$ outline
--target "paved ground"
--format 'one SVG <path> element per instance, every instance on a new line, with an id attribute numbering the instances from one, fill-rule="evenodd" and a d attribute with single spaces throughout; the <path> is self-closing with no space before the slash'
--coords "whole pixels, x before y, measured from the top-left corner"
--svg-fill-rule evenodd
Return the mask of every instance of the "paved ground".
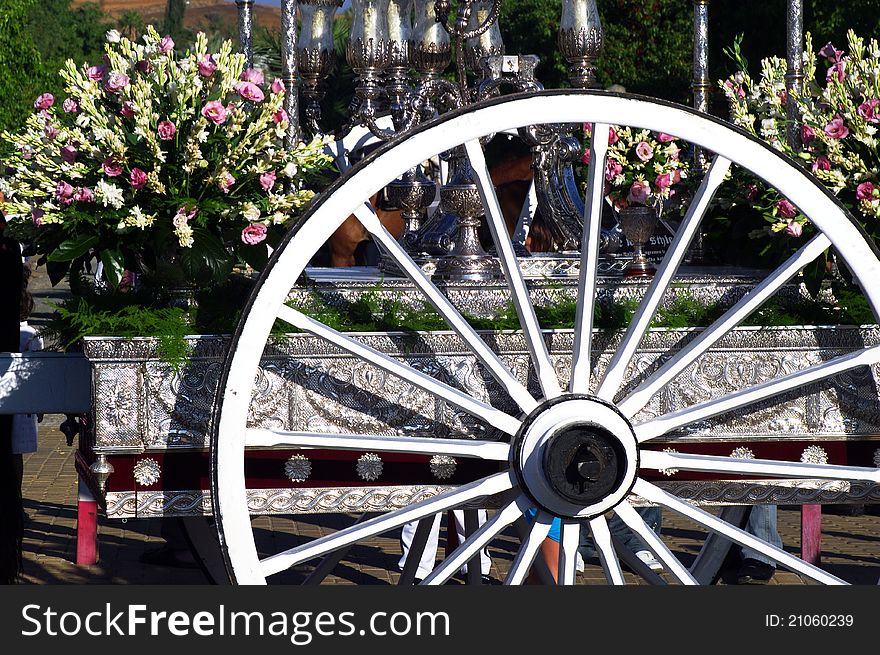
<path id="1" fill-rule="evenodd" d="M 26 457 L 24 486 L 25 508 L 30 516 L 24 539 L 25 562 L 23 583 L 33 584 L 205 584 L 209 581 L 198 568 L 176 568 L 141 564 L 137 559 L 143 552 L 161 545 L 161 519 L 139 519 L 126 522 L 101 520 L 99 530 L 99 563 L 86 567 L 75 565 L 77 482 L 72 449 L 58 428 L 64 416 L 47 414 L 40 428 L 39 451 Z M 822 528 L 822 567 L 851 583 L 875 585 L 880 577 L 880 515 L 844 516 L 825 512 Z M 357 547 L 326 582 L 341 584 L 390 584 L 396 580 L 395 565 L 399 555 L 399 543 L 395 533 Z M 293 522 L 288 519 L 261 517 L 252 522 L 260 545 L 268 552 L 276 552 L 298 540 L 322 535 L 352 519 L 324 516 Z M 668 513 L 664 514 L 664 539 L 686 564 L 696 556 L 705 535 L 697 531 L 694 526 Z M 37 303 L 31 322 L 40 325 L 51 312 L 50 303 L 66 295 L 65 288 L 51 288 L 42 269 L 37 270 L 30 284 Z M 779 527 L 786 549 L 798 553 L 800 546 L 800 516 L 797 508 L 780 508 Z M 492 545 L 493 577 L 502 578 L 515 554 L 516 539 L 511 531 Z M 600 568 L 589 565 L 577 581 L 587 584 L 605 584 Z M 798 575 L 780 570 L 771 584 L 804 584 Z M 733 569 L 728 567 L 720 583 L 730 582 Z M 302 572 L 292 571 L 289 576 L 293 582 L 302 577 Z M 626 574 L 630 583 L 644 583 L 631 574 Z"/>

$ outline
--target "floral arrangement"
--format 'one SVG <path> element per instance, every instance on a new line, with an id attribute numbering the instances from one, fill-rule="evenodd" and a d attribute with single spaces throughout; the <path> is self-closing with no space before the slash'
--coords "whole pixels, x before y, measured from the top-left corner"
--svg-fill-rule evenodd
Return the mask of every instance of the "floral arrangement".
<path id="1" fill-rule="evenodd" d="M 803 163 L 863 222 L 868 232 L 876 239 L 880 236 L 880 150 L 877 133 L 880 122 L 880 45 L 875 38 L 867 44 L 851 30 L 847 36 L 849 50 L 845 53 L 829 43 L 815 53 L 808 33 L 804 58 L 805 83 L 802 91 L 789 97 L 785 86 L 786 61 L 773 56 L 762 61 L 760 78 L 755 80 L 748 76 L 746 63 L 739 54 L 738 44 L 730 51 L 740 70 L 720 83 L 730 107 L 733 122 L 765 140 L 774 147 Z M 811 229 L 811 224 L 789 200 L 754 179 L 743 186 L 747 201 L 762 212 L 769 225 L 764 231 L 798 237 Z M 798 144 L 789 144 L 787 137 L 787 108 L 790 102 L 796 103 L 801 119 Z M 825 69 L 817 79 L 819 60 L 824 63 Z"/>
<path id="2" fill-rule="evenodd" d="M 0 168 L 0 189 L 6 197 L 0 208 L 7 216 L 11 232 L 45 262 L 54 263 L 55 276 L 96 256 L 113 288 L 128 281 L 132 272 L 160 284 L 183 283 L 205 285 L 223 280 L 242 261 L 259 268 L 292 220 L 309 204 L 323 172 L 332 163 L 320 138 L 291 148 L 283 147 L 289 119 L 283 107 L 284 87 L 280 80 L 268 81 L 258 69 L 245 69 L 245 58 L 227 41 L 215 52 L 209 52 L 206 35 L 199 33 L 191 50 L 178 57 L 172 39 L 149 27 L 141 42 L 133 42 L 111 30 L 101 64 L 78 66 L 69 59 L 61 72 L 67 97 L 58 100 L 49 94 L 40 95 L 22 132 L 0 134 L 7 175 Z"/>
<path id="3" fill-rule="evenodd" d="M 638 130 L 628 127 L 611 126 L 609 134 L 609 142 L 605 166 L 605 192 L 617 210 L 633 205 L 649 205 L 661 209 L 665 202 L 674 196 L 676 187 L 687 175 L 686 163 L 681 158 L 682 150 L 676 137 L 663 133 L 653 133 L 647 130 Z M 585 138 L 585 149 L 582 162 L 588 166 L 590 159 L 590 143 L 593 125 L 586 123 L 583 127 Z"/>

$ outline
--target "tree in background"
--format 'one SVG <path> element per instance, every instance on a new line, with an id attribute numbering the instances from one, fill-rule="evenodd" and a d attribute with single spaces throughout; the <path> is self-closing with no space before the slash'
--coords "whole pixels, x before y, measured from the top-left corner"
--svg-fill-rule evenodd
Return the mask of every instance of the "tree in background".
<path id="1" fill-rule="evenodd" d="M 182 44 L 192 39 L 192 32 L 184 27 L 184 21 L 186 10 L 187 0 L 167 0 L 167 2 L 162 33 L 170 35 L 176 42 Z"/>
<path id="2" fill-rule="evenodd" d="M 30 32 L 26 27 L 26 20 L 28 13 L 37 4 L 36 0 L 5 0 L 0 6 L 0 129 L 14 129 L 21 125 L 33 108 L 33 102 L 46 82 L 47 77 L 39 51 Z"/>

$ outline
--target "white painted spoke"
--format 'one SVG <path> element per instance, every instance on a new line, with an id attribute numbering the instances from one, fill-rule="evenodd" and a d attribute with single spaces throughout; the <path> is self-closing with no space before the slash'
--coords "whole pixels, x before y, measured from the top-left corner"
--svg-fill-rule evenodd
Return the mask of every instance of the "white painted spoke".
<path id="1" fill-rule="evenodd" d="M 491 232 L 501 266 L 505 274 L 511 293 L 511 298 L 523 329 L 544 398 L 552 398 L 561 395 L 561 388 L 530 298 L 526 284 L 518 263 L 500 206 L 491 181 L 482 148 L 479 140 L 465 142 L 464 147 L 477 178 L 476 182 L 487 216 L 487 222 Z"/>
<path id="2" fill-rule="evenodd" d="M 613 585 L 626 585 L 619 560 L 613 546 L 610 531 L 605 517 L 601 515 L 590 520 L 589 524 L 594 546 L 608 582 Z"/>
<path id="3" fill-rule="evenodd" d="M 423 584 L 428 585 L 438 585 L 443 584 L 462 566 L 478 553 L 485 546 L 502 531 L 522 515 L 523 511 L 521 507 L 525 498 L 521 498 L 508 504 L 490 518 L 470 537 L 454 551 L 429 575 L 424 579 Z"/>
<path id="4" fill-rule="evenodd" d="M 846 584 L 846 582 L 752 535 L 745 531 L 733 526 L 713 515 L 682 500 L 677 497 L 642 479 L 637 479 L 633 492 L 649 501 L 656 503 L 689 518 L 711 531 L 719 534 L 742 546 L 754 549 L 775 560 L 778 564 L 823 584 Z"/>
<path id="5" fill-rule="evenodd" d="M 257 428 L 247 429 L 245 445 L 252 448 L 318 448 L 322 449 L 411 453 L 431 455 L 446 455 L 454 457 L 463 457 L 494 461 L 508 461 L 511 447 L 507 443 L 481 440 L 422 437 L 388 436 L 303 432 L 276 430 Z"/>
<path id="6" fill-rule="evenodd" d="M 539 510 L 524 541 L 519 550 L 504 581 L 503 585 L 517 585 L 522 584 L 539 551 L 541 545 L 548 534 L 554 517 L 543 510 Z"/>
<path id="7" fill-rule="evenodd" d="M 590 390 L 592 328 L 598 270 L 599 246 L 602 211 L 604 202 L 605 162 L 609 138 L 609 126 L 605 124 L 594 124 L 590 149 L 591 156 L 587 174 L 587 186 L 583 218 L 582 249 L 580 262 L 577 298 L 577 307 L 572 358 L 572 370 L 568 388 L 571 393 L 587 394 Z"/>
<path id="8" fill-rule="evenodd" d="M 327 340 L 342 349 L 389 372 L 461 409 L 495 427 L 511 435 L 516 434 L 521 423 L 518 419 L 474 398 L 411 367 L 387 356 L 382 353 L 336 331 L 293 308 L 282 306 L 278 314 L 279 318 L 298 328 Z"/>
<path id="9" fill-rule="evenodd" d="M 725 413 L 753 403 L 768 399 L 780 394 L 797 389 L 862 365 L 871 365 L 880 362 L 880 345 L 834 358 L 826 362 L 812 366 L 797 372 L 674 412 L 669 413 L 635 426 L 634 431 L 638 441 L 643 442 L 663 435 L 671 431 L 701 420 Z"/>
<path id="10" fill-rule="evenodd" d="M 577 552 L 579 544 L 581 522 L 570 520 L 563 520 L 560 532 L 560 550 L 557 577 L 558 584 L 563 585 L 574 585 L 576 578 Z"/>
<path id="11" fill-rule="evenodd" d="M 748 475 L 826 479 L 834 479 L 854 481 L 870 481 L 880 484 L 880 469 L 874 468 L 839 466 L 775 460 L 753 459 L 640 450 L 640 464 L 642 468 L 660 469 L 674 469 L 707 472 L 718 472 Z"/>
<path id="12" fill-rule="evenodd" d="M 829 239 L 823 234 L 819 234 L 803 247 L 713 323 L 642 383 L 618 405 L 621 412 L 630 418 L 647 405 L 651 398 L 726 334 L 744 320 L 765 302 L 792 277 L 822 254 L 831 245 Z"/>
<path id="13" fill-rule="evenodd" d="M 264 575 L 269 576 L 295 565 L 326 554 L 359 541 L 390 531 L 412 521 L 416 521 L 435 514 L 456 508 L 475 499 L 504 492 L 512 488 L 516 483 L 512 473 L 502 472 L 453 489 L 405 508 L 400 509 L 285 551 L 261 560 L 260 565 Z"/>
<path id="14" fill-rule="evenodd" d="M 422 292 L 430 303 L 441 315 L 452 328 L 468 345 L 480 361 L 524 412 L 528 414 L 537 406 L 537 402 L 524 386 L 517 380 L 509 369 L 463 317 L 457 309 L 448 299 L 430 280 L 397 241 L 381 223 L 372 208 L 367 205 L 362 205 L 353 212 L 368 232 L 375 237 L 400 268 Z"/>
<path id="15" fill-rule="evenodd" d="M 731 164 L 729 160 L 716 156 L 704 177 L 684 218 L 676 231 L 674 239 L 667 251 L 661 264 L 637 309 L 622 341 L 609 364 L 597 388 L 596 395 L 603 400 L 612 401 L 623 382 L 626 370 L 634 355 L 683 259 L 707 209 L 716 191 L 725 178 Z"/>
<path id="16" fill-rule="evenodd" d="M 665 566 L 670 573 L 681 583 L 685 585 L 699 585 L 697 581 L 690 572 L 669 549 L 656 533 L 650 528 L 636 511 L 626 500 L 615 507 L 614 511 L 629 528 L 638 534 Z"/>

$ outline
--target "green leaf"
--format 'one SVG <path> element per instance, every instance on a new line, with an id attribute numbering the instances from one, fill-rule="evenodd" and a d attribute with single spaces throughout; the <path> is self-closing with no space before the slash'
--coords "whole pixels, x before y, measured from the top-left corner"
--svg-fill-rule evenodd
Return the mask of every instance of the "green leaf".
<path id="1" fill-rule="evenodd" d="M 65 241 L 60 244 L 57 249 L 48 256 L 48 261 L 56 262 L 71 261 L 85 255 L 91 249 L 98 243 L 99 239 L 97 236 L 91 236 L 82 235 Z"/>
<path id="2" fill-rule="evenodd" d="M 114 289 L 118 287 L 125 269 L 121 252 L 116 249 L 111 250 L 101 250 L 100 257 L 103 267 L 104 275 Z"/>
<path id="3" fill-rule="evenodd" d="M 66 276 L 70 267 L 70 262 L 54 262 L 47 259 L 46 264 L 46 270 L 52 286 L 56 286 Z"/>
<path id="4" fill-rule="evenodd" d="M 268 260 L 268 250 L 265 243 L 254 245 L 242 245 L 238 248 L 238 252 L 247 264 L 257 271 L 261 271 L 265 266 Z"/>

